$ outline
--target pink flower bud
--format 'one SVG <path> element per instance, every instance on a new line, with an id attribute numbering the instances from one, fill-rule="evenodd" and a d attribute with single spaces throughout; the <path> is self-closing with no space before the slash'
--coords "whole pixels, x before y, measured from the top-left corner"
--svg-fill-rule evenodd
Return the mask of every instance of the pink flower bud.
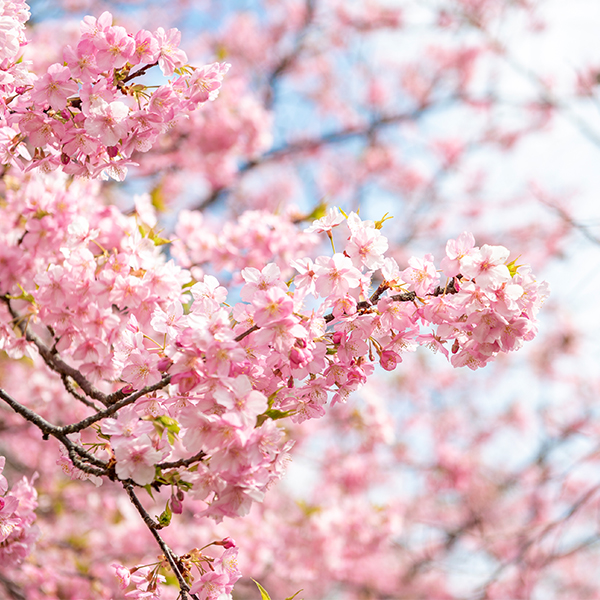
<path id="1" fill-rule="evenodd" d="M 173 513 L 178 514 L 182 514 L 183 510 L 183 508 L 182 501 L 177 496 L 172 495 L 170 501 L 171 509 Z"/>

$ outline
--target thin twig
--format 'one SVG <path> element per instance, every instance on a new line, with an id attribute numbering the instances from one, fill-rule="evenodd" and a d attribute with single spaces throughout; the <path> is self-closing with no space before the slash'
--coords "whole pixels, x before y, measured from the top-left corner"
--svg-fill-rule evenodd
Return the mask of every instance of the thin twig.
<path id="1" fill-rule="evenodd" d="M 3 295 L 0 299 L 4 301 L 16 325 L 29 342 L 33 343 L 37 348 L 40 355 L 50 369 L 62 375 L 68 376 L 75 381 L 87 396 L 99 401 L 106 406 L 107 400 L 106 394 L 97 389 L 87 380 L 83 374 L 63 361 L 58 354 L 53 353 L 41 340 L 38 336 L 31 331 L 27 326 L 27 322 L 12 308 L 9 296 Z"/>
<path id="2" fill-rule="evenodd" d="M 180 459 L 176 461 L 159 463 L 155 466 L 164 469 L 178 468 L 184 466 L 186 467 L 196 462 L 202 461 L 207 455 L 204 451 L 200 451 L 193 456 L 186 459 Z"/>
<path id="3" fill-rule="evenodd" d="M 181 572 L 179 564 L 179 558 L 168 546 L 157 531 L 163 527 L 152 519 L 139 500 L 136 495 L 133 488 L 133 483 L 130 479 L 123 482 L 123 486 L 127 493 L 132 503 L 136 509 L 163 552 L 170 566 L 178 581 L 180 587 L 182 600 L 186 599 L 190 589 Z M 198 597 L 194 594 L 190 594 L 191 598 L 198 600 Z"/>
<path id="4" fill-rule="evenodd" d="M 107 408 L 76 423 L 59 428 L 62 433 L 73 433 L 78 432 L 101 420 L 114 414 L 122 408 L 134 402 L 141 397 L 147 394 L 167 386 L 171 379 L 171 375 L 167 375 L 155 384 L 143 388 L 125 397 L 111 405 Z"/>

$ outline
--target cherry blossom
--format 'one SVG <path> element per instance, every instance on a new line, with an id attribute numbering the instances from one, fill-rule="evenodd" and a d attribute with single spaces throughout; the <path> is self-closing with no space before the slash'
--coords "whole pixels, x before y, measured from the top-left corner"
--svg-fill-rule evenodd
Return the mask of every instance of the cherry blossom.
<path id="1" fill-rule="evenodd" d="M 230 14 L 195 40 L 170 26 L 170 8 L 140 21 L 118 7 L 49 36 L 41 22 L 25 30 L 28 8 L 18 0 L 0 6 L 1 179 L 0 270 L 1 428 L 7 459 L 0 458 L 0 549 L 6 593 L 33 597 L 222 598 L 248 595 L 247 580 L 258 572 L 285 598 L 306 584 L 307 596 L 454 597 L 463 581 L 439 573 L 470 553 L 493 574 L 481 597 L 510 597 L 513 566 L 528 596 L 541 593 L 529 580 L 595 545 L 587 538 L 573 549 L 562 507 L 592 515 L 591 468 L 575 482 L 551 453 L 581 452 L 573 462 L 591 467 L 595 461 L 593 407 L 571 419 L 553 414 L 552 402 L 528 417 L 530 385 L 514 382 L 511 410 L 490 399 L 516 351 L 525 372 L 577 378 L 567 355 L 574 347 L 572 328 L 562 323 L 548 343 L 538 316 L 550 290 L 529 265 L 554 260 L 577 219 L 561 208 L 526 232 L 484 213 L 484 179 L 468 161 L 472 146 L 493 153 L 546 126 L 544 115 L 529 119 L 519 131 L 501 130 L 496 94 L 472 82 L 481 57 L 502 55 L 504 47 L 489 40 L 497 13 L 527 9 L 491 2 L 421 7 L 438 41 L 405 64 L 371 70 L 369 36 L 412 26 L 411 16 L 377 2 L 271 3 L 264 15 Z M 312 456 L 316 448 L 317 487 L 300 501 L 279 484 L 292 457 Z M 472 119 L 473 139 L 437 132 L 435 111 L 449 103 Z M 291 93 L 311 114 L 311 126 L 294 132 L 282 104 Z M 527 111 L 542 113 L 555 99 L 541 77 Z M 499 448 L 518 440 L 525 444 L 518 466 L 498 465 Z M 446 43 L 454 30 L 470 31 L 473 49 Z M 566 567 L 558 567 L 561 589 L 577 598 Z M 594 397 L 595 378 L 577 388 L 579 397 Z M 364 47 L 365 65 L 341 63 Z M 347 86 L 354 68 L 361 70 L 360 87 Z M 560 365 L 548 356 L 557 348 L 567 349 Z M 477 379 L 468 372 L 486 366 L 492 374 Z M 540 329 L 545 343 L 530 344 Z M 18 469 L 30 478 L 15 482 Z"/>

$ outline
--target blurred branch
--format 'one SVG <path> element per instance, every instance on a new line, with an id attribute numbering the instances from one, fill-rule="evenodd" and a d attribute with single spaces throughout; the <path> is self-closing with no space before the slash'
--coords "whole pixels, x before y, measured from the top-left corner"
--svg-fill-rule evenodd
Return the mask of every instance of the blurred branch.
<path id="1" fill-rule="evenodd" d="M 298 33 L 292 49 L 280 59 L 271 72 L 267 79 L 267 87 L 265 93 L 264 103 L 266 108 L 270 109 L 274 103 L 275 97 L 275 88 L 278 81 L 285 72 L 291 68 L 303 52 L 308 31 L 313 22 L 316 10 L 316 0 L 305 0 L 305 16 L 303 24 Z"/>
<path id="2" fill-rule="evenodd" d="M 289 156 L 315 151 L 324 146 L 345 142 L 356 137 L 363 137 L 368 138 L 383 127 L 416 120 L 422 116 L 429 109 L 431 105 L 423 105 L 412 111 L 391 115 L 375 117 L 370 123 L 358 126 L 352 126 L 325 134 L 316 138 L 293 141 L 268 151 L 258 158 L 248 162 L 239 168 L 239 173 L 243 174 L 263 165 L 280 160 Z M 201 211 L 213 204 L 232 191 L 232 186 L 216 188 L 212 193 L 191 209 Z M 453 102 L 457 98 L 450 98 L 443 102 Z"/>
<path id="3" fill-rule="evenodd" d="M 8 595 L 6 598 L 10 598 L 12 600 L 27 600 L 27 599 L 22 590 L 17 584 L 10 580 L 5 577 L 0 572 L 0 582 L 6 591 Z"/>
<path id="4" fill-rule="evenodd" d="M 600 245 L 600 237 L 597 236 L 590 232 L 589 227 L 575 221 L 564 209 L 557 205 L 550 202 L 542 197 L 538 194 L 536 194 L 539 201 L 545 206 L 560 217 L 560 219 L 572 228 L 578 231 L 589 241 L 597 245 Z"/>

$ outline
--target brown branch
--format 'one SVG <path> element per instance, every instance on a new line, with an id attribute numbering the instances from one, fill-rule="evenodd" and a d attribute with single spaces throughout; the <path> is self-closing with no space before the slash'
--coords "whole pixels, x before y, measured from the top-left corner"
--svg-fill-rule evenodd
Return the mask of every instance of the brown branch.
<path id="1" fill-rule="evenodd" d="M 21 587 L 14 582 L 10 580 L 0 573 L 0 582 L 12 600 L 27 600 Z"/>
<path id="2" fill-rule="evenodd" d="M 167 375 L 155 384 L 143 388 L 125 397 L 111 405 L 107 408 L 76 423 L 59 428 L 62 433 L 72 433 L 80 431 L 101 420 L 112 415 L 125 406 L 131 404 L 141 397 L 147 394 L 167 386 L 171 379 L 171 375 Z"/>
<path id="3" fill-rule="evenodd" d="M 290 142 L 280 147 L 266 152 L 261 156 L 242 165 L 239 169 L 239 173 L 243 174 L 270 162 L 278 161 L 287 156 L 313 151 L 323 146 L 341 143 L 357 137 L 370 137 L 382 127 L 416 120 L 427 111 L 430 105 L 423 105 L 410 112 L 377 117 L 370 122 L 359 126 L 353 126 L 338 130 L 315 138 Z M 211 194 L 205 198 L 192 209 L 202 211 L 219 200 L 224 195 L 231 192 L 231 187 L 221 187 L 213 190 Z M 452 97 L 448 102 L 456 100 Z"/>
<path id="4" fill-rule="evenodd" d="M 307 34 L 314 20 L 315 14 L 315 0 L 305 0 L 305 16 L 304 21 L 297 35 L 292 49 L 280 59 L 267 78 L 267 87 L 265 93 L 265 106 L 270 109 L 274 103 L 275 93 L 275 86 L 279 78 L 295 64 L 304 50 Z"/>
<path id="5" fill-rule="evenodd" d="M 389 289 L 389 284 L 383 281 L 369 299 L 357 303 L 357 312 L 366 312 L 376 304 L 384 292 Z M 454 294 L 458 292 L 455 286 L 455 281 L 463 276 L 459 275 L 453 279 L 445 286 L 438 286 L 431 294 L 427 294 L 428 297 L 435 297 L 447 294 Z M 408 291 L 390 296 L 392 300 L 400 302 L 414 302 L 417 298 L 415 291 Z M 238 342 L 261 328 L 257 325 L 253 325 L 252 327 L 237 336 L 234 340 Z M 331 312 L 323 317 L 326 323 L 330 323 L 336 318 Z"/>
<path id="6" fill-rule="evenodd" d="M 61 379 L 66 390 L 69 393 L 75 398 L 87 406 L 97 411 L 103 410 L 98 407 L 92 402 L 77 392 L 77 391 L 74 387 L 73 382 L 70 377 L 65 374 L 61 374 Z"/>
<path id="7" fill-rule="evenodd" d="M 37 348 L 40 355 L 48 367 L 59 374 L 67 376 L 74 380 L 88 397 L 92 398 L 99 401 L 106 406 L 107 403 L 107 397 L 104 393 L 97 389 L 76 369 L 72 367 L 62 360 L 59 355 L 55 353 L 44 344 L 39 337 L 30 330 L 27 326 L 27 321 L 12 308 L 9 296 L 3 295 L 0 299 L 4 301 L 16 325 L 29 342 L 33 343 Z"/>
<path id="8" fill-rule="evenodd" d="M 63 428 L 55 426 L 30 409 L 24 406 L 15 400 L 2 389 L 0 389 L 0 398 L 7 404 L 17 413 L 40 429 L 43 435 L 43 439 L 48 439 L 50 435 L 60 441 L 67 449 L 70 459 L 76 467 L 88 473 L 99 476 L 108 474 L 108 463 L 99 459 L 76 444 L 68 438 Z M 80 458 L 84 460 L 87 464 L 83 463 Z"/>
<path id="9" fill-rule="evenodd" d="M 186 459 L 180 459 L 176 461 L 160 463 L 155 465 L 163 469 L 168 469 L 177 468 L 182 466 L 186 467 L 196 462 L 202 461 L 207 455 L 204 451 L 200 451 L 193 456 Z"/>
<path id="10" fill-rule="evenodd" d="M 127 493 L 132 503 L 160 547 L 178 581 L 181 591 L 180 596 L 181 600 L 186 600 L 190 591 L 190 587 L 182 575 L 181 562 L 179 558 L 169 547 L 163 540 L 157 531 L 163 527 L 152 519 L 139 500 L 136 495 L 133 488 L 133 482 L 130 480 L 123 481 L 123 486 Z M 194 594 L 190 594 L 190 598 L 198 600 L 198 597 Z"/>
<path id="11" fill-rule="evenodd" d="M 130 74 L 120 81 L 120 83 L 126 83 L 131 80 L 144 74 L 151 68 L 158 65 L 158 61 L 155 62 L 151 64 L 149 64 Z"/>
<path id="12" fill-rule="evenodd" d="M 575 502 L 571 506 L 565 514 L 549 523 L 538 533 L 532 536 L 524 542 L 516 556 L 506 561 L 499 565 L 485 583 L 481 587 L 481 592 L 477 598 L 483 600 L 487 597 L 487 590 L 497 579 L 500 574 L 513 564 L 520 564 L 524 561 L 526 552 L 536 543 L 540 542 L 557 527 L 563 524 L 577 513 L 583 505 L 589 501 L 592 497 L 600 491 L 600 484 L 594 486 L 587 491 Z"/>

